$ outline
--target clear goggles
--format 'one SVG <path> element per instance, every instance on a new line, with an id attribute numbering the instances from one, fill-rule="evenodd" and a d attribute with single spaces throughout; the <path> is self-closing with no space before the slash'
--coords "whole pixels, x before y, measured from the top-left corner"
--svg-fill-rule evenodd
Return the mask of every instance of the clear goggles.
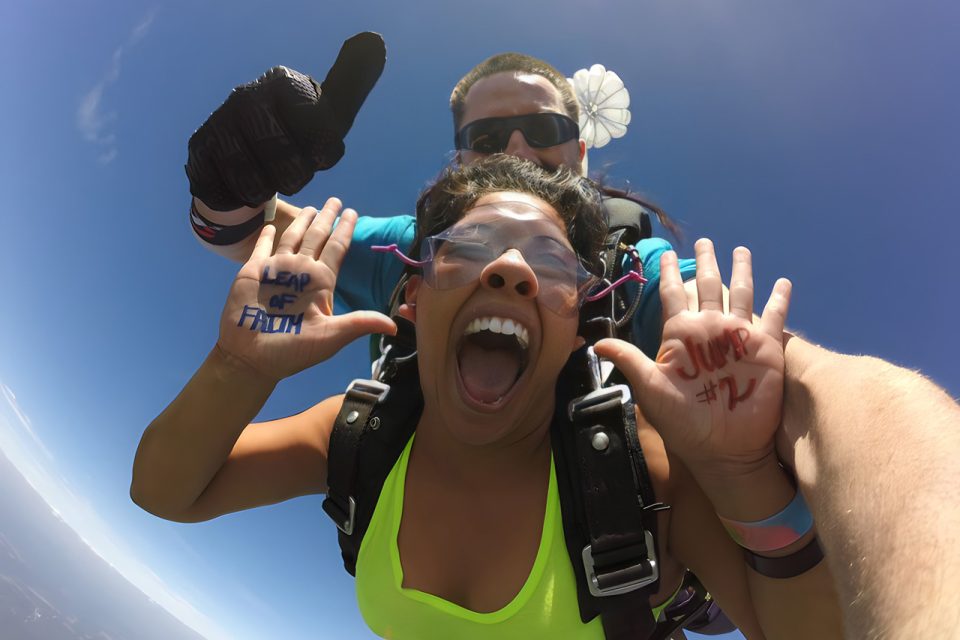
<path id="1" fill-rule="evenodd" d="M 395 244 L 384 246 L 372 246 L 371 250 L 392 253 L 408 265 L 421 268 L 425 284 L 436 290 L 453 289 L 479 281 L 485 267 L 510 250 L 518 251 L 537 279 L 537 300 L 542 306 L 563 317 L 575 316 L 583 301 L 599 299 L 627 279 L 637 280 L 640 276 L 634 272 L 596 294 L 587 294 L 600 279 L 586 270 L 572 249 L 557 234 L 558 226 L 539 209 L 527 202 L 499 202 L 473 208 L 455 225 L 436 235 L 425 238 L 420 247 L 421 260 L 415 260 L 402 253 Z"/>

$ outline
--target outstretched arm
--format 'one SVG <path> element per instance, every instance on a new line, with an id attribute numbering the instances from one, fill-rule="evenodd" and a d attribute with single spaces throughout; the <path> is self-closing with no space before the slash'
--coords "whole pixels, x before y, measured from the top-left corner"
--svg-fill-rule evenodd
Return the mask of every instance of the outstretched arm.
<path id="1" fill-rule="evenodd" d="M 689 307 L 674 253 L 663 254 L 660 292 L 664 310 L 663 342 L 655 363 L 630 344 L 614 340 L 598 342 L 597 354 L 611 359 L 631 382 L 643 412 L 662 435 L 667 449 L 684 461 L 719 516 L 736 531 L 740 524 L 757 523 L 783 511 L 793 501 L 796 491 L 776 460 L 774 438 L 781 414 L 784 360 L 781 336 L 789 301 L 790 282 L 779 280 L 758 324 L 753 324 L 753 288 L 750 252 L 742 248 L 735 250 L 728 312 L 725 308 L 723 287 L 711 242 L 702 239 L 696 244 L 698 304 Z M 841 630 L 837 603 L 825 563 L 791 572 L 791 577 L 770 578 L 751 569 L 745 573 L 754 609 L 767 638 L 839 638 Z M 813 540 L 815 533 L 809 526 L 785 533 L 769 525 L 759 531 L 760 538 L 737 540 L 759 557 L 792 558 Z"/>
<path id="2" fill-rule="evenodd" d="M 920 375 L 875 358 L 837 354 L 790 335 L 786 343 L 786 376 L 783 425 L 777 441 L 781 458 L 793 468 L 818 524 L 821 539 L 845 609 L 847 637 L 892 639 L 954 637 L 960 627 L 960 611 L 955 603 L 960 584 L 960 407 L 945 392 Z"/>
<path id="3" fill-rule="evenodd" d="M 324 489 L 327 438 L 339 403 L 335 400 L 269 426 L 248 424 L 262 407 L 277 381 L 329 358 L 351 340 L 370 332 L 393 333 L 396 328 L 390 318 L 374 312 L 356 312 L 342 316 L 332 315 L 332 293 L 338 270 L 348 247 L 357 214 L 345 210 L 335 230 L 330 231 L 340 210 L 338 201 L 330 201 L 323 211 L 305 208 L 273 248 L 273 227 L 265 227 L 251 258 L 237 274 L 221 318 L 219 339 L 213 351 L 177 398 L 153 421 L 144 434 L 135 459 L 131 496 L 137 504 L 161 517 L 177 520 L 196 520 Z"/>

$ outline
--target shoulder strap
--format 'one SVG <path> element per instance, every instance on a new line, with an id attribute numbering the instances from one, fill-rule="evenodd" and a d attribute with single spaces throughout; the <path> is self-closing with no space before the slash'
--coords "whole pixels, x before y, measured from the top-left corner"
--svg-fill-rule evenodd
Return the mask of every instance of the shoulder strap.
<path id="1" fill-rule="evenodd" d="M 607 197 L 602 200 L 608 223 L 608 233 L 605 240 L 602 258 L 605 267 L 604 280 L 608 283 L 613 282 L 625 272 L 624 261 L 628 259 L 628 253 L 641 240 L 652 236 L 652 228 L 648 212 L 641 204 L 628 198 L 616 197 Z M 608 317 L 614 319 L 616 332 L 615 336 L 633 343 L 632 318 L 639 306 L 643 289 L 641 284 L 630 299 L 626 294 L 627 288 L 619 288 L 610 296 Z M 642 264 L 638 269 L 642 276 Z"/>
<path id="2" fill-rule="evenodd" d="M 626 244 L 635 244 L 641 240 L 652 236 L 652 225 L 648 211 L 643 205 L 631 199 L 620 197 L 609 197 L 603 199 L 602 203 L 607 215 L 608 225 L 610 232 L 621 230 L 625 231 L 623 239 Z"/>
<path id="3" fill-rule="evenodd" d="M 657 559 L 657 530 L 654 511 L 664 507 L 655 502 L 649 476 L 637 436 L 634 408 L 629 388 L 624 385 L 602 386 L 598 360 L 591 347 L 599 338 L 613 335 L 613 323 L 610 317 L 594 308 L 584 308 L 588 321 L 581 323 L 581 332 L 588 344 L 571 356 L 558 381 L 557 402 L 551 436 L 554 449 L 565 537 L 568 551 L 577 578 L 578 600 L 582 621 L 587 622 L 600 614 L 607 640 L 650 638 L 656 625 L 648 599 L 659 587 L 659 569 Z"/>
<path id="4" fill-rule="evenodd" d="M 328 491 L 322 507 L 338 527 L 338 537 L 345 568 L 351 575 L 355 575 L 358 552 L 386 478 L 415 430 L 423 405 L 418 372 L 414 329 L 412 324 L 400 317 L 394 317 L 399 329 L 396 337 L 384 336 L 384 353 L 374 379 L 353 381 L 347 389 L 343 403 L 331 433 L 328 454 Z"/>

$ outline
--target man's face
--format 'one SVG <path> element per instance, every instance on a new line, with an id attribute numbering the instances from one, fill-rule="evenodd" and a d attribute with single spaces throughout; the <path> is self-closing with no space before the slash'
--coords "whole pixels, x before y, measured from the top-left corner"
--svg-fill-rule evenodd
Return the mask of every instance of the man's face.
<path id="1" fill-rule="evenodd" d="M 461 127 L 480 119 L 496 117 L 506 117 L 538 113 L 559 113 L 567 116 L 559 91 L 544 76 L 503 72 L 480 79 L 470 88 L 464 100 L 464 110 Z M 504 153 L 527 159 L 542 167 L 553 168 L 563 165 L 579 170 L 586 149 L 583 140 L 570 140 L 551 147 L 539 148 L 530 145 L 519 129 L 512 132 Z M 464 149 L 459 152 L 460 161 L 465 165 L 488 154 Z"/>

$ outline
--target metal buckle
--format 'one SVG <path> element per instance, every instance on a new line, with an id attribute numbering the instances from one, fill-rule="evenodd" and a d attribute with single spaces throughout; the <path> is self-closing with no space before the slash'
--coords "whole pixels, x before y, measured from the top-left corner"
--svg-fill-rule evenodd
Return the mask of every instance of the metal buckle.
<path id="1" fill-rule="evenodd" d="M 345 512 L 336 499 L 328 494 L 327 498 L 322 502 L 322 508 L 334 522 L 338 529 L 348 536 L 352 534 L 355 524 L 356 503 L 353 497 L 348 497 L 348 512 Z"/>
<path id="2" fill-rule="evenodd" d="M 587 412 L 596 407 L 615 399 L 619 395 L 619 404 L 624 405 L 632 401 L 631 391 L 627 385 L 612 385 L 614 386 L 600 388 L 578 398 L 572 399 L 568 405 L 568 417 L 571 422 L 575 420 L 581 413 Z"/>
<path id="3" fill-rule="evenodd" d="M 390 389 L 390 385 L 375 380 L 363 379 L 354 379 L 348 386 L 345 393 L 349 396 L 352 392 L 355 394 L 362 394 L 368 396 L 376 396 L 376 403 L 381 403 L 386 397 Z"/>
<path id="4" fill-rule="evenodd" d="M 587 579 L 588 587 L 591 594 L 597 597 L 604 597 L 624 594 L 645 587 L 659 579 L 659 570 L 655 554 L 653 536 L 650 531 L 645 531 L 644 535 L 647 551 L 647 557 L 630 566 L 638 566 L 643 563 L 647 563 L 651 570 L 651 574 L 643 578 L 633 580 L 603 588 L 599 587 L 599 582 L 595 569 L 591 545 L 587 543 L 582 552 L 582 557 Z"/>

